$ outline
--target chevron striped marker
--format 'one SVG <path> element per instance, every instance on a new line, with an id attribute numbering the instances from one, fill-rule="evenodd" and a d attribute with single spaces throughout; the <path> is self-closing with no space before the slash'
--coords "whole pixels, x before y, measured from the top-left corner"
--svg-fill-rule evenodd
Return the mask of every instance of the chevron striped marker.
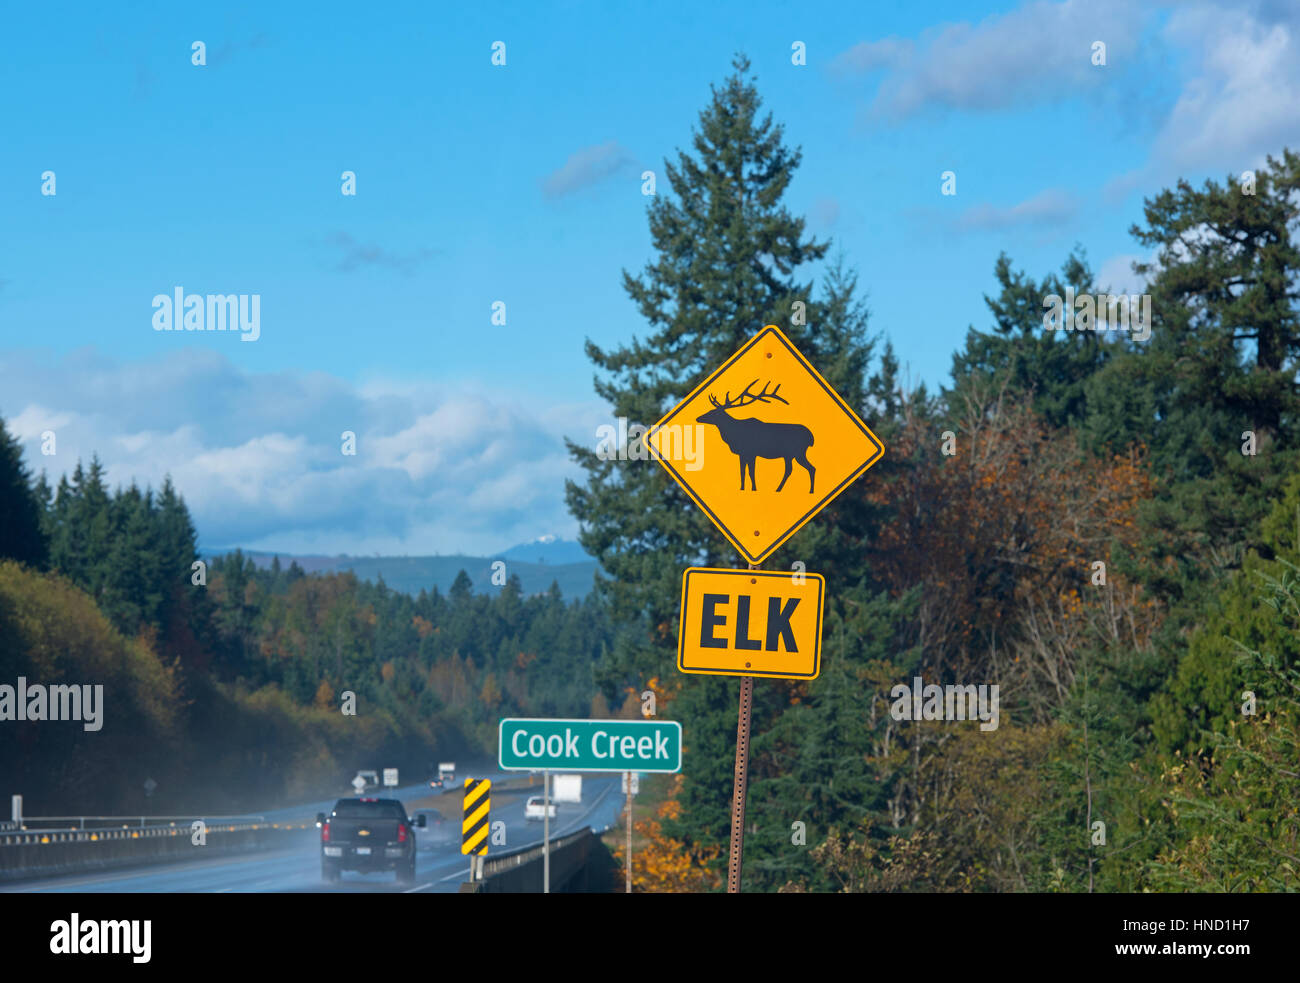
<path id="1" fill-rule="evenodd" d="M 487 855 L 488 842 L 491 781 L 466 778 L 464 785 L 462 835 L 462 854 Z"/>

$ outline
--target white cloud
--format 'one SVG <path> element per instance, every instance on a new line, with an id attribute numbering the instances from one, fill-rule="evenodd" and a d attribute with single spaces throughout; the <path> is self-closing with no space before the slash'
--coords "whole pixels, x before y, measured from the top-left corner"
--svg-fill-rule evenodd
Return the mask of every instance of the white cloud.
<path id="1" fill-rule="evenodd" d="M 1153 166 L 1162 178 L 1191 168 L 1239 171 L 1263 165 L 1266 154 L 1300 142 L 1300 7 L 1263 5 L 1253 11 L 1239 3 L 1230 7 L 1209 3 L 1195 3 L 1173 10 L 1163 34 L 1170 43 L 1194 53 L 1193 68 L 1174 107 L 1153 140 Z"/>
<path id="2" fill-rule="evenodd" d="M 1129 119 L 1149 147 L 1144 165 L 1107 180 L 1102 197 L 1111 204 L 1140 187 L 1167 185 L 1190 172 L 1235 173 L 1260 167 L 1268 155 L 1300 141 L 1300 4 L 1270 0 L 1160 2 L 1035 0 L 1007 13 L 972 22 L 949 23 L 923 32 L 915 39 L 891 38 L 861 42 L 843 51 L 832 63 L 833 75 L 878 76 L 868 110 L 870 118 L 900 122 L 929 110 L 1000 111 L 1085 95 L 1095 96 L 1110 120 Z M 1107 44 L 1107 66 L 1093 66 L 1090 47 L 1095 40 Z"/>
<path id="3" fill-rule="evenodd" d="M 168 473 L 189 505 L 203 544 L 303 552 L 492 553 L 547 531 L 572 539 L 578 528 L 564 507 L 563 480 L 580 474 L 565 450 L 563 436 L 594 447 L 596 425 L 609 421 L 599 402 L 535 405 L 511 394 L 373 380 L 361 387 L 321 373 L 253 373 L 236 367 L 218 353 L 185 349 L 148 362 L 119 363 L 97 351 L 84 349 L 61 358 L 11 351 L 0 362 L 1 413 L 22 443 L 29 468 L 48 471 L 51 482 L 98 452 L 112 487 L 135 482 L 157 488 Z M 57 433 L 57 457 L 40 455 L 40 433 L 49 428 Z M 343 456 L 341 434 L 355 431 L 357 455 Z"/>
<path id="4" fill-rule="evenodd" d="M 1150 257 L 1134 254 L 1120 254 L 1111 257 L 1104 261 L 1097 270 L 1095 277 L 1099 289 L 1107 289 L 1112 293 L 1129 295 L 1145 293 L 1147 280 L 1132 271 L 1132 264 L 1136 262 L 1150 262 Z"/>
<path id="5" fill-rule="evenodd" d="M 1048 189 L 1012 206 L 1000 207 L 985 203 L 971 207 L 961 214 L 956 222 L 961 228 L 991 230 L 1024 225 L 1055 225 L 1070 220 L 1077 211 L 1078 205 L 1075 197 L 1062 189 Z"/>
<path id="6" fill-rule="evenodd" d="M 546 177 L 541 184 L 546 197 L 557 198 L 596 184 L 608 178 L 632 161 L 632 155 L 616 141 L 612 140 L 603 144 L 585 147 L 573 153 L 564 165 Z"/>
<path id="7" fill-rule="evenodd" d="M 814 202 L 810 211 L 810 217 L 820 228 L 829 229 L 836 225 L 841 213 L 841 205 L 838 199 L 831 197 L 821 197 Z"/>
<path id="8" fill-rule="evenodd" d="M 898 121 L 930 108 L 990 111 L 1041 100 L 1047 97 L 1062 97 L 1107 84 L 1115 70 L 1113 66 L 1135 51 L 1144 16 L 1130 0 L 1066 0 L 1060 3 L 1041 0 L 976 23 L 947 24 L 924 32 L 916 42 L 894 38 L 859 43 L 838 55 L 832 69 L 838 75 L 886 70 L 870 108 L 871 116 Z M 1099 40 L 1107 44 L 1107 67 L 1092 65 L 1092 42 Z"/>
<path id="9" fill-rule="evenodd" d="M 910 40 L 892 37 L 876 41 L 860 42 L 834 58 L 831 64 L 832 72 L 838 75 L 865 74 L 885 68 L 897 66 L 912 57 L 916 45 Z"/>

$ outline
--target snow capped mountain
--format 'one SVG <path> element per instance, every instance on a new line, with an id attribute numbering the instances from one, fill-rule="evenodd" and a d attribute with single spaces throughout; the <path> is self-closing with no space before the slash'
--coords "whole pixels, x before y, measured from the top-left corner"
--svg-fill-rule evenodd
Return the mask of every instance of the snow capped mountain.
<path id="1" fill-rule="evenodd" d="M 525 562 L 555 565 L 592 562 L 592 558 L 582 548 L 577 542 L 561 539 L 549 533 L 538 537 L 530 542 L 514 546 L 499 554 L 503 559 Z"/>

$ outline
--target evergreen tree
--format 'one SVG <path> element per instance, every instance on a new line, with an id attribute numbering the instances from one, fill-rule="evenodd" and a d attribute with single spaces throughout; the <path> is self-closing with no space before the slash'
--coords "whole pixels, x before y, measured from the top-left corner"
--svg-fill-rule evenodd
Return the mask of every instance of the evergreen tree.
<path id="1" fill-rule="evenodd" d="M 782 201 L 801 159 L 800 151 L 785 147 L 782 127 L 760 113 L 761 101 L 744 55 L 733 60 L 734 74 L 713 91 L 692 138 L 693 155 L 681 151 L 664 167 L 672 193 L 657 196 L 647 210 L 655 257 L 637 277 L 624 272 L 624 287 L 651 329 L 646 337 L 607 351 L 588 341 L 587 354 L 600 371 L 594 388 L 616 415 L 648 426 L 768 323 L 777 323 L 852 404 L 861 408 L 866 397 L 863 374 L 871 349 L 865 334 L 866 312 L 853 296 L 855 283 L 840 265 L 831 271 L 823 300 L 813 298 L 813 282 L 798 278 L 804 266 L 824 258 L 829 246 L 805 235 L 805 221 L 791 214 Z M 692 564 L 735 566 L 735 552 L 656 462 L 603 460 L 591 449 L 570 442 L 570 451 L 586 472 L 585 482 L 567 484 L 568 507 L 582 524 L 581 543 L 609 576 L 598 578 L 598 589 L 616 621 L 618 641 L 602 680 L 608 693 L 620 701 L 628 686 L 638 691 L 650 678 L 675 676 L 673 651 L 682 570 Z M 670 712 L 689 723 L 681 820 L 664 825 L 672 834 L 709 847 L 725 842 L 728 834 L 738 681 L 721 678 L 686 678 Z M 770 689 L 755 704 L 756 732 L 786 705 L 786 691 Z M 791 556 L 808 555 L 825 531 L 792 539 Z M 864 510 L 842 522 L 846 533 L 861 533 Z M 793 315 L 795 300 L 805 303 L 806 325 Z"/>
<path id="2" fill-rule="evenodd" d="M 1250 429 L 1292 445 L 1300 422 L 1296 369 L 1300 351 L 1300 321 L 1296 303 L 1300 296 L 1300 245 L 1294 239 L 1300 217 L 1300 154 L 1284 149 L 1281 159 L 1270 158 L 1258 174 L 1255 192 L 1247 195 L 1231 175 L 1221 186 L 1209 180 L 1200 191 L 1181 179 L 1175 190 L 1166 190 L 1145 202 L 1145 226 L 1133 225 L 1131 232 L 1143 246 L 1158 250 L 1156 262 L 1137 266 L 1139 273 L 1155 274 L 1151 287 L 1155 335 L 1172 402 L 1186 406 L 1207 404 L 1224 409 L 1234 421 L 1233 430 Z"/>
<path id="3" fill-rule="evenodd" d="M 47 559 L 47 542 L 43 527 L 44 504 L 49 495 L 43 474 L 39 486 L 34 490 L 30 480 L 30 474 L 23 463 L 21 447 L 16 437 L 10 435 L 0 418 L 0 559 L 9 558 L 36 568 L 43 567 Z"/>
<path id="4" fill-rule="evenodd" d="M 473 582 L 464 569 L 460 569 L 449 590 L 449 599 L 455 605 L 464 605 L 471 599 L 473 592 Z"/>
<path id="5" fill-rule="evenodd" d="M 113 532 L 108 552 L 100 607 L 120 632 L 132 636 L 145 624 L 160 629 L 163 607 L 162 578 L 159 570 L 161 558 L 157 544 L 152 495 L 143 493 L 133 485 L 125 492 L 118 492 L 111 504 Z"/>
<path id="6" fill-rule="evenodd" d="M 1104 365 L 1115 346 L 1102 340 L 1103 336 L 1093 331 L 1048 331 L 1044 327 L 1045 299 L 1053 294 L 1064 299 L 1067 286 L 1082 294 L 1095 291 L 1094 277 L 1081 250 L 1073 251 L 1064 263 L 1059 276 L 1049 275 L 1036 284 L 1031 278 L 1012 269 L 1010 257 L 1001 253 L 993 271 L 1001 289 L 997 297 L 984 296 L 994 320 L 992 333 L 969 329 L 965 349 L 953 357 L 954 390 L 960 391 L 975 374 L 1005 375 L 1013 390 L 1034 395 L 1034 408 L 1051 427 L 1081 424 L 1087 416 L 1085 387 L 1088 379 Z"/>

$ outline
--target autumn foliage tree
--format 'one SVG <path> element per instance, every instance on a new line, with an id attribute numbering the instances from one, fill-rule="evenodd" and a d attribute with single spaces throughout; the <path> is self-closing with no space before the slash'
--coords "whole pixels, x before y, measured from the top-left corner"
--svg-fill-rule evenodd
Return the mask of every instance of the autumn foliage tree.
<path id="1" fill-rule="evenodd" d="M 680 796 L 681 778 L 680 774 L 674 778 L 670 796 L 657 807 L 654 818 L 634 821 L 633 829 L 641 844 L 634 848 L 632 870 L 633 891 L 655 893 L 693 893 L 717 891 L 722 885 L 716 863 L 722 852 L 720 847 L 687 846 L 663 832 L 662 820 L 680 820 L 681 812 Z M 620 868 L 624 863 L 625 848 L 622 839 L 613 851 Z"/>

